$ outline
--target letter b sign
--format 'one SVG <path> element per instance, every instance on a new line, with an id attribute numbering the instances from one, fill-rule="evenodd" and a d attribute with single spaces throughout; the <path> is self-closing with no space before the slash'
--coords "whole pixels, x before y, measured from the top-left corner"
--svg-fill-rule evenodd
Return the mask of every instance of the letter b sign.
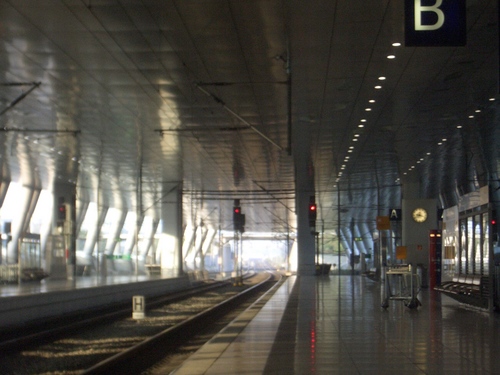
<path id="1" fill-rule="evenodd" d="M 466 0 L 405 0 L 405 46 L 463 46 L 466 42 Z"/>

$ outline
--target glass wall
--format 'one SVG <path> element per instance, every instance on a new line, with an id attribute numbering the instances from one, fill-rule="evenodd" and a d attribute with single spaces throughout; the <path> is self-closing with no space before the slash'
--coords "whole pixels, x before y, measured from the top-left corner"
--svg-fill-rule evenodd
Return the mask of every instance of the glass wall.
<path id="1" fill-rule="evenodd" d="M 41 190 L 32 214 L 26 211 L 29 204 L 28 200 L 34 196 L 34 192 L 28 187 L 16 182 L 9 182 L 6 196 L 0 209 L 0 266 L 17 265 L 20 258 L 23 266 L 30 267 L 34 264 L 43 266 L 53 274 L 58 277 L 66 276 L 66 252 L 67 246 L 64 242 L 62 232 L 53 230 L 53 209 L 54 201 L 52 192 L 45 190 Z M 83 211 L 82 223 L 77 226 L 78 230 L 76 241 L 77 259 L 77 265 L 85 266 L 92 271 L 96 262 L 97 254 L 105 255 L 106 245 L 109 238 L 115 238 L 117 243 L 116 249 L 113 256 L 117 257 L 121 256 L 129 258 L 136 253 L 135 233 L 137 222 L 135 212 L 128 212 L 123 227 L 121 227 L 121 211 L 112 207 L 101 210 L 102 226 L 97 223 L 98 218 L 97 205 L 94 201 L 86 204 L 77 203 L 77 207 Z M 161 225 L 151 217 L 146 216 L 140 224 L 137 242 L 139 249 L 139 256 L 144 257 L 149 254 L 155 259 L 156 250 L 161 232 Z M 36 262 L 32 261 L 35 253 L 33 246 L 23 245 L 21 253 L 12 245 L 19 240 L 14 237 L 14 232 L 18 234 L 20 241 L 36 235 L 37 241 Z M 65 269 L 59 275 L 55 267 L 56 263 Z"/>
<path id="2" fill-rule="evenodd" d="M 489 249 L 490 245 L 489 236 L 489 211 L 484 209 L 482 211 L 466 213 L 461 213 L 459 221 L 459 239 L 460 237 L 458 260 L 458 274 L 475 275 L 487 275 L 489 270 Z"/>

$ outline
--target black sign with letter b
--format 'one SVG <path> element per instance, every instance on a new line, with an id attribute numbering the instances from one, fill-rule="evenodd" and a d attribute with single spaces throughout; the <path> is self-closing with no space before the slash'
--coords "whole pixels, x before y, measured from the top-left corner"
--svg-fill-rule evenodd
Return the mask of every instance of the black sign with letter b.
<path id="1" fill-rule="evenodd" d="M 405 0 L 405 46 L 464 46 L 466 43 L 466 0 Z"/>

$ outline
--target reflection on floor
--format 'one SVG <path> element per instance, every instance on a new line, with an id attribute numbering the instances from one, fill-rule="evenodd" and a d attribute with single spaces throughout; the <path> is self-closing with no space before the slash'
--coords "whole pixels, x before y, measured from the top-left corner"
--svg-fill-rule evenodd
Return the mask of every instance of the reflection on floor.
<path id="1" fill-rule="evenodd" d="M 436 292 L 424 289 L 418 296 L 423 305 L 417 309 L 409 309 L 400 301 L 391 301 L 387 310 L 381 308 L 382 295 L 379 284 L 360 276 L 324 276 L 320 277 L 290 277 L 259 313 L 248 312 L 194 355 L 174 374 L 405 374 L 492 374 L 500 372 L 500 316 L 476 309 L 467 307 Z"/>

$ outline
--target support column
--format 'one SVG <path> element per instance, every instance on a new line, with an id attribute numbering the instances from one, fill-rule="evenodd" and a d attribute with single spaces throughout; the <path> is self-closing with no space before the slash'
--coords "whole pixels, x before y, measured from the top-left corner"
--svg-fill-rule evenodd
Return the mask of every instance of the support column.
<path id="1" fill-rule="evenodd" d="M 52 220 L 53 224 L 53 232 L 54 234 L 63 236 L 63 243 L 66 259 L 67 275 L 68 279 L 74 279 L 76 272 L 76 185 L 70 184 L 57 183 L 53 187 L 53 194 L 54 200 Z M 58 232 L 57 225 L 59 204 L 64 202 L 66 206 L 66 218 L 64 224 L 62 233 Z"/>
<path id="2" fill-rule="evenodd" d="M 196 237 L 194 254 L 193 259 L 193 263 L 195 267 L 195 271 L 198 267 L 201 271 L 205 269 L 204 258 L 202 248 L 207 234 L 207 230 L 204 226 L 200 225 L 198 228 Z M 199 268 L 196 263 L 196 259 L 199 255 L 200 259 Z"/>
<path id="3" fill-rule="evenodd" d="M 207 232 L 205 240 L 202 247 L 202 256 L 204 260 L 206 256 L 213 243 L 216 233 L 217 232 L 213 229 L 208 229 Z"/>
<path id="4" fill-rule="evenodd" d="M 84 252 L 85 256 L 91 257 L 94 251 L 102 226 L 104 223 L 105 219 L 108 209 L 106 206 L 101 208 L 97 207 L 98 212 L 97 219 L 97 224 L 90 226 L 89 231 L 87 235 L 85 244 L 84 248 Z M 97 251 L 96 257 L 99 257 L 99 248 Z"/>
<path id="5" fill-rule="evenodd" d="M 311 233 L 308 217 L 309 213 L 309 202 L 311 196 L 315 196 L 314 173 L 314 168 L 311 157 L 311 132 L 309 128 L 312 124 L 301 122 L 294 123 L 292 138 L 293 144 L 293 153 L 295 168 L 297 231 L 298 259 L 298 265 L 297 274 L 300 276 L 315 275 L 315 235 Z"/>
<path id="6" fill-rule="evenodd" d="M 175 187 L 170 189 L 163 199 L 161 208 L 162 230 L 162 246 L 157 246 L 160 253 L 162 275 L 167 274 L 168 270 L 172 270 L 175 275 L 181 275 L 183 271 L 182 237 L 183 229 L 182 202 L 182 184 L 180 183 Z"/>
<path id="7" fill-rule="evenodd" d="M 184 271 L 187 271 L 187 263 L 193 248 L 193 245 L 195 241 L 197 228 L 191 224 L 188 224 L 184 230 L 184 234 L 182 246 L 182 261 L 185 268 Z"/>
<path id="8" fill-rule="evenodd" d="M 121 210 L 119 219 L 116 221 L 114 226 L 107 241 L 105 254 L 109 255 L 113 255 L 114 252 L 117 244 L 120 239 L 120 235 L 122 231 L 127 215 L 127 211 Z"/>
<path id="9" fill-rule="evenodd" d="M 159 220 L 157 219 L 153 219 L 152 226 L 151 230 L 146 241 L 146 243 L 141 254 L 144 258 L 145 260 L 149 253 L 149 251 L 153 246 L 153 250 L 154 250 L 154 238 L 156 234 L 159 224 Z M 151 255 L 153 264 L 155 263 L 155 252 L 156 251 L 152 251 Z"/>
<path id="10" fill-rule="evenodd" d="M 436 199 L 422 199 L 419 193 L 418 183 L 410 182 L 403 185 L 402 214 L 402 244 L 407 247 L 407 262 L 416 267 L 420 265 L 428 271 L 429 267 L 429 230 L 438 228 L 437 217 L 437 203 Z M 417 208 L 426 210 L 427 216 L 425 220 L 418 222 L 413 219 L 412 214 Z M 428 275 L 422 272 L 422 277 L 428 280 Z"/>
<path id="11" fill-rule="evenodd" d="M 129 235 L 126 241 L 125 248 L 123 254 L 126 255 L 131 256 L 133 252 L 136 245 L 138 245 L 138 241 L 137 237 L 141 229 L 144 218 L 144 216 L 140 217 L 142 218 L 137 218 L 136 214 L 134 222 L 136 227 L 132 227 L 130 231 Z M 135 254 L 138 255 L 138 253 Z M 137 259 L 137 257 L 134 258 Z"/>

